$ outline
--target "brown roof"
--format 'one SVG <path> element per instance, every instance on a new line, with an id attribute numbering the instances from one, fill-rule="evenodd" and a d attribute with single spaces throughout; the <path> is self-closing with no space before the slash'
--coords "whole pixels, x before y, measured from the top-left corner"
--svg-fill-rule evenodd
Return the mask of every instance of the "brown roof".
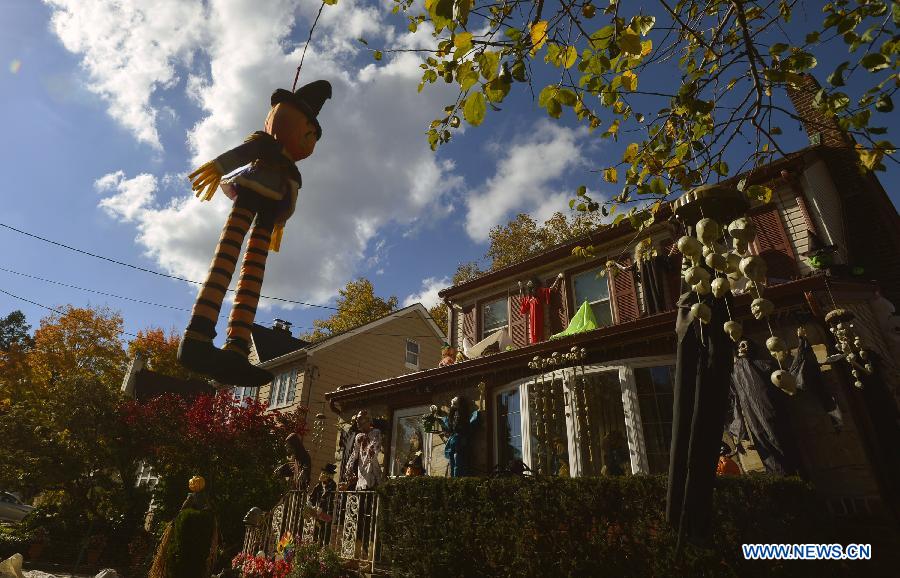
<path id="1" fill-rule="evenodd" d="M 251 333 L 256 351 L 261 363 L 300 349 L 308 345 L 308 342 L 293 337 L 288 330 L 270 328 L 254 323 L 251 329 Z"/>

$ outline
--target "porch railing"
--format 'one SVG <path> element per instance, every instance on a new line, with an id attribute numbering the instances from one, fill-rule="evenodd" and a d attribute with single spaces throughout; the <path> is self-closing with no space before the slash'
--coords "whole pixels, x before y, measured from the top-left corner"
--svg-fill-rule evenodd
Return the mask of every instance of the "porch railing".
<path id="1" fill-rule="evenodd" d="M 289 532 L 296 545 L 316 544 L 321 547 L 329 547 L 343 559 L 357 562 L 360 570 L 375 571 L 386 566 L 378 539 L 379 499 L 374 491 L 340 491 L 332 493 L 326 511 L 320 512 L 307 504 L 306 493 L 302 491 L 289 491 L 283 495 L 280 501 L 255 523 L 251 520 L 246 524 L 243 552 L 253 555 L 261 551 L 270 556 L 275 554 L 279 540 Z"/>

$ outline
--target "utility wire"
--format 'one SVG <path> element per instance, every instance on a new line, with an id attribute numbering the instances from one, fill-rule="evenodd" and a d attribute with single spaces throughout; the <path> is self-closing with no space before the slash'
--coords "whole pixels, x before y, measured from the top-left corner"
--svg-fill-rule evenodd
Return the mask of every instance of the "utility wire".
<path id="1" fill-rule="evenodd" d="M 51 311 L 61 315 L 65 315 L 64 311 L 51 307 L 11 293 L 3 289 L 0 289 L 0 293 L 3 293 L 9 296 L 14 298 Z M 123 330 L 122 333 L 130 337 L 138 338 L 138 335 L 128 332 Z"/>
<path id="2" fill-rule="evenodd" d="M 85 255 L 126 267 L 163 277 L 181 281 L 197 285 L 204 285 L 201 282 L 157 271 L 87 251 L 22 230 L 11 226 L 0 222 L 0 226 L 23 235 L 60 247 Z M 338 308 L 331 306 L 314 304 L 300 301 L 283 298 L 264 295 L 260 295 L 261 298 L 318 308 L 334 310 Z M 229 288 L 228 291 L 235 292 L 235 289 Z"/>
<path id="3" fill-rule="evenodd" d="M 116 298 L 158 307 L 190 312 L 191 309 L 170 305 L 157 303 L 115 294 L 93 289 L 82 287 L 61 282 L 12 270 L 6 268 L 0 267 L 0 271 L 65 287 Z"/>

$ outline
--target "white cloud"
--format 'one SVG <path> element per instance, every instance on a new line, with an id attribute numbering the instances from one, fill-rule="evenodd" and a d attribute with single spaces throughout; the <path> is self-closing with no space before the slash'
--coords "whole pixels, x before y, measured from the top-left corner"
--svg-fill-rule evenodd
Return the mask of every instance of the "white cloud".
<path id="1" fill-rule="evenodd" d="M 173 87 L 177 82 L 176 64 L 190 61 L 192 52 L 205 36 L 203 3 L 177 0 L 158 0 L 151 3 L 140 0 L 44 0 L 52 9 L 51 27 L 67 50 L 82 56 L 81 65 L 89 76 L 88 88 L 103 98 L 109 105 L 109 114 L 135 135 L 138 140 L 160 150 L 161 146 L 156 125 L 158 112 L 150 102 L 156 89 Z"/>
<path id="2" fill-rule="evenodd" d="M 420 303 L 428 309 L 429 309 L 441 302 L 437 292 L 452 285 L 452 280 L 448 277 L 440 278 L 432 277 L 422 280 L 421 290 L 417 293 L 409 295 L 403 300 L 403 307 L 407 307 L 416 303 Z"/>
<path id="3" fill-rule="evenodd" d="M 575 130 L 560 126 L 545 119 L 539 122 L 527 140 L 509 145 L 493 147 L 493 153 L 501 155 L 495 174 L 481 186 L 469 192 L 467 200 L 466 232 L 474 241 L 483 242 L 487 240 L 491 227 L 505 223 L 515 212 L 524 211 L 533 213 L 536 217 L 545 219 L 555 211 L 565 206 L 566 192 L 555 190 L 554 183 L 586 162 L 581 149 L 581 142 L 587 132 L 583 129 Z"/>
<path id="4" fill-rule="evenodd" d="M 351 0 L 326 7 L 305 58 L 300 84 L 324 77 L 333 84 L 333 98 L 326 102 L 319 117 L 324 132 L 313 156 L 298 165 L 304 177 L 297 211 L 286 227 L 281 253 L 270 254 L 264 290 L 266 294 L 324 304 L 375 254 L 374 266 L 382 257 L 377 249 L 381 231 L 390 226 L 412 227 L 446 214 L 449 194 L 463 185 L 453 166 L 429 150 L 423 133 L 429 121 L 454 97 L 449 86 L 435 85 L 420 95 L 415 88 L 421 76 L 420 58 L 410 53 L 389 54 L 382 63 L 358 66 L 356 36 L 392 38 L 399 45 L 412 43 L 405 31 L 395 33 L 371 7 Z M 193 44 L 170 42 L 155 55 L 158 61 L 188 63 L 191 50 L 203 66 L 190 66 L 182 90 L 202 111 L 200 122 L 184 131 L 193 158 L 185 160 L 185 172 L 241 143 L 249 133 L 262 128 L 273 89 L 290 87 L 310 22 L 319 6 L 287 0 L 213 0 L 206 5 L 205 20 Z M 164 174 L 151 184 L 143 174 L 130 178 L 119 172 L 100 178 L 97 188 L 114 193 L 99 203 L 111 216 L 136 224 L 138 245 L 168 273 L 202 280 L 231 203 L 219 192 L 210 204 L 195 201 L 184 176 L 179 177 L 181 193 Z M 47 0 L 67 24 L 54 30 L 81 40 L 65 44 L 86 62 L 95 62 L 110 49 L 98 38 L 113 28 L 121 39 L 136 34 L 147 24 L 123 8 L 118 0 L 94 0 L 84 5 L 75 1 Z M 110 113 L 126 127 L 138 127 L 135 137 L 146 142 L 155 131 L 157 112 L 167 104 L 160 88 L 171 85 L 174 77 L 160 73 L 142 76 L 144 101 L 127 91 L 102 93 L 110 103 Z M 117 66 L 86 68 L 97 86 L 114 86 L 147 66 L 141 57 L 122 58 Z M 153 16 L 166 23 L 193 1 L 154 4 Z M 116 114 L 115 98 L 147 112 L 138 120 Z M 153 192 L 160 183 L 175 197 L 165 205 Z M 343 21 L 329 14 L 334 9 L 342 10 Z M 99 23 L 90 22 L 92 14 L 104 13 Z M 303 36 L 297 46 L 290 38 Z M 108 3 L 106 13 L 97 7 Z"/>
<path id="5" fill-rule="evenodd" d="M 125 222 L 132 222 L 152 206 L 157 188 L 157 179 L 152 175 L 144 173 L 130 179 L 126 179 L 122 170 L 106 175 L 95 181 L 95 187 L 97 191 L 102 193 L 116 191 L 113 195 L 102 199 L 98 205 L 109 215 Z"/>

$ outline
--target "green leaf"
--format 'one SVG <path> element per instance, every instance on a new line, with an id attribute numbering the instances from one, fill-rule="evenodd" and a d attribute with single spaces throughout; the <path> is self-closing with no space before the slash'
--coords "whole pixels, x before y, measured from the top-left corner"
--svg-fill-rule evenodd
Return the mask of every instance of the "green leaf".
<path id="1" fill-rule="evenodd" d="M 499 76 L 485 85 L 485 92 L 489 101 L 496 103 L 502 102 L 509 92 L 511 87 L 509 77 Z"/>
<path id="2" fill-rule="evenodd" d="M 623 154 L 622 160 L 627 163 L 632 163 L 637 157 L 639 148 L 638 143 L 630 143 L 626 148 Z"/>
<path id="3" fill-rule="evenodd" d="M 381 61 L 383 57 L 383 53 L 379 50 L 375 50 L 373 53 L 373 58 L 377 61 Z"/>
<path id="4" fill-rule="evenodd" d="M 713 166 L 713 169 L 719 174 L 724 176 L 728 174 L 729 170 L 728 164 L 724 161 L 721 161 Z"/>
<path id="5" fill-rule="evenodd" d="M 894 107 L 892 101 L 890 94 L 882 94 L 875 104 L 875 108 L 878 112 L 887 113 L 892 111 Z"/>
<path id="6" fill-rule="evenodd" d="M 467 25 L 468 17 L 469 13 L 473 3 L 473 0 L 456 0 L 455 4 L 459 23 L 463 26 Z"/>
<path id="7" fill-rule="evenodd" d="M 654 26 L 656 20 L 654 16 L 644 15 L 634 16 L 632 20 L 632 28 L 636 27 L 636 29 L 642 36 L 646 36 Z"/>
<path id="8" fill-rule="evenodd" d="M 545 86 L 539 94 L 538 103 L 540 107 L 545 108 L 550 100 L 555 99 L 558 88 L 554 85 Z"/>
<path id="9" fill-rule="evenodd" d="M 466 100 L 464 106 L 463 113 L 465 120 L 474 126 L 478 126 L 483 122 L 486 111 L 485 95 L 479 91 L 471 93 Z"/>
<path id="10" fill-rule="evenodd" d="M 599 51 L 608 47 L 614 37 L 615 31 L 615 25 L 609 25 L 600 29 L 591 35 L 590 39 L 591 43 L 590 44 L 593 49 Z"/>
<path id="11" fill-rule="evenodd" d="M 875 72 L 888 67 L 889 63 L 888 59 L 883 54 L 876 52 L 868 54 L 861 59 L 861 64 L 870 72 Z"/>
<path id="12" fill-rule="evenodd" d="M 764 204 L 768 203 L 772 200 L 773 190 L 765 185 L 752 185 L 743 190 L 749 199 L 753 200 L 757 200 Z"/>
<path id="13" fill-rule="evenodd" d="M 577 101 L 577 96 L 571 89 L 563 88 L 558 91 L 556 99 L 560 102 L 560 104 L 567 106 L 574 106 Z"/>
<path id="14" fill-rule="evenodd" d="M 481 54 L 477 58 L 482 77 L 486 80 L 491 80 L 497 76 L 499 67 L 500 52 L 486 51 Z"/>
<path id="15" fill-rule="evenodd" d="M 774 56 L 779 55 L 789 48 L 788 44 L 784 43 L 776 43 L 769 47 L 769 51 L 770 55 Z"/>
<path id="16" fill-rule="evenodd" d="M 447 27 L 451 26 L 453 22 L 454 6 L 453 0 L 425 0 L 425 8 L 431 17 L 436 33 Z"/>
<path id="17" fill-rule="evenodd" d="M 575 63 L 577 61 L 578 55 L 577 49 L 573 46 L 568 46 L 565 51 L 564 66 L 567 69 L 571 68 Z"/>
<path id="18" fill-rule="evenodd" d="M 667 192 L 667 188 L 665 184 L 661 178 L 657 177 L 651 181 L 650 185 L 650 189 L 652 193 L 659 196 L 664 196 Z"/>
<path id="19" fill-rule="evenodd" d="M 621 81 L 622 87 L 627 91 L 632 92 L 636 90 L 638 85 L 638 77 L 632 71 L 627 71 L 622 74 Z"/>
<path id="20" fill-rule="evenodd" d="M 805 40 L 807 44 L 817 43 L 820 37 L 820 32 L 818 31 L 814 31 L 814 32 L 807 34 Z"/>
<path id="21" fill-rule="evenodd" d="M 513 79 L 519 82 L 524 82 L 527 80 L 526 73 L 526 69 L 525 65 L 523 61 L 519 60 L 520 61 L 516 61 L 512 67 L 511 72 Z"/>
<path id="22" fill-rule="evenodd" d="M 844 86 L 844 82 L 843 75 L 845 69 L 849 66 L 849 62 L 844 62 L 839 65 L 832 74 L 827 77 L 827 82 L 832 85 L 836 87 L 840 86 Z"/>
<path id="23" fill-rule="evenodd" d="M 641 54 L 642 49 L 639 35 L 631 30 L 625 29 L 619 37 L 618 41 L 618 45 L 623 52 L 633 55 L 638 56 Z"/>
<path id="24" fill-rule="evenodd" d="M 457 77 L 457 81 L 460 85 L 462 91 L 465 92 L 467 91 L 478 82 L 478 73 L 474 68 L 474 64 L 470 61 L 466 61 L 459 65 L 456 72 Z"/>
<path id="25" fill-rule="evenodd" d="M 357 38 L 357 41 L 364 45 L 368 46 L 368 42 L 365 39 L 360 37 L 361 38 Z"/>
<path id="26" fill-rule="evenodd" d="M 603 170 L 603 176 L 604 180 L 610 183 L 618 183 L 617 169 L 613 167 Z"/>

